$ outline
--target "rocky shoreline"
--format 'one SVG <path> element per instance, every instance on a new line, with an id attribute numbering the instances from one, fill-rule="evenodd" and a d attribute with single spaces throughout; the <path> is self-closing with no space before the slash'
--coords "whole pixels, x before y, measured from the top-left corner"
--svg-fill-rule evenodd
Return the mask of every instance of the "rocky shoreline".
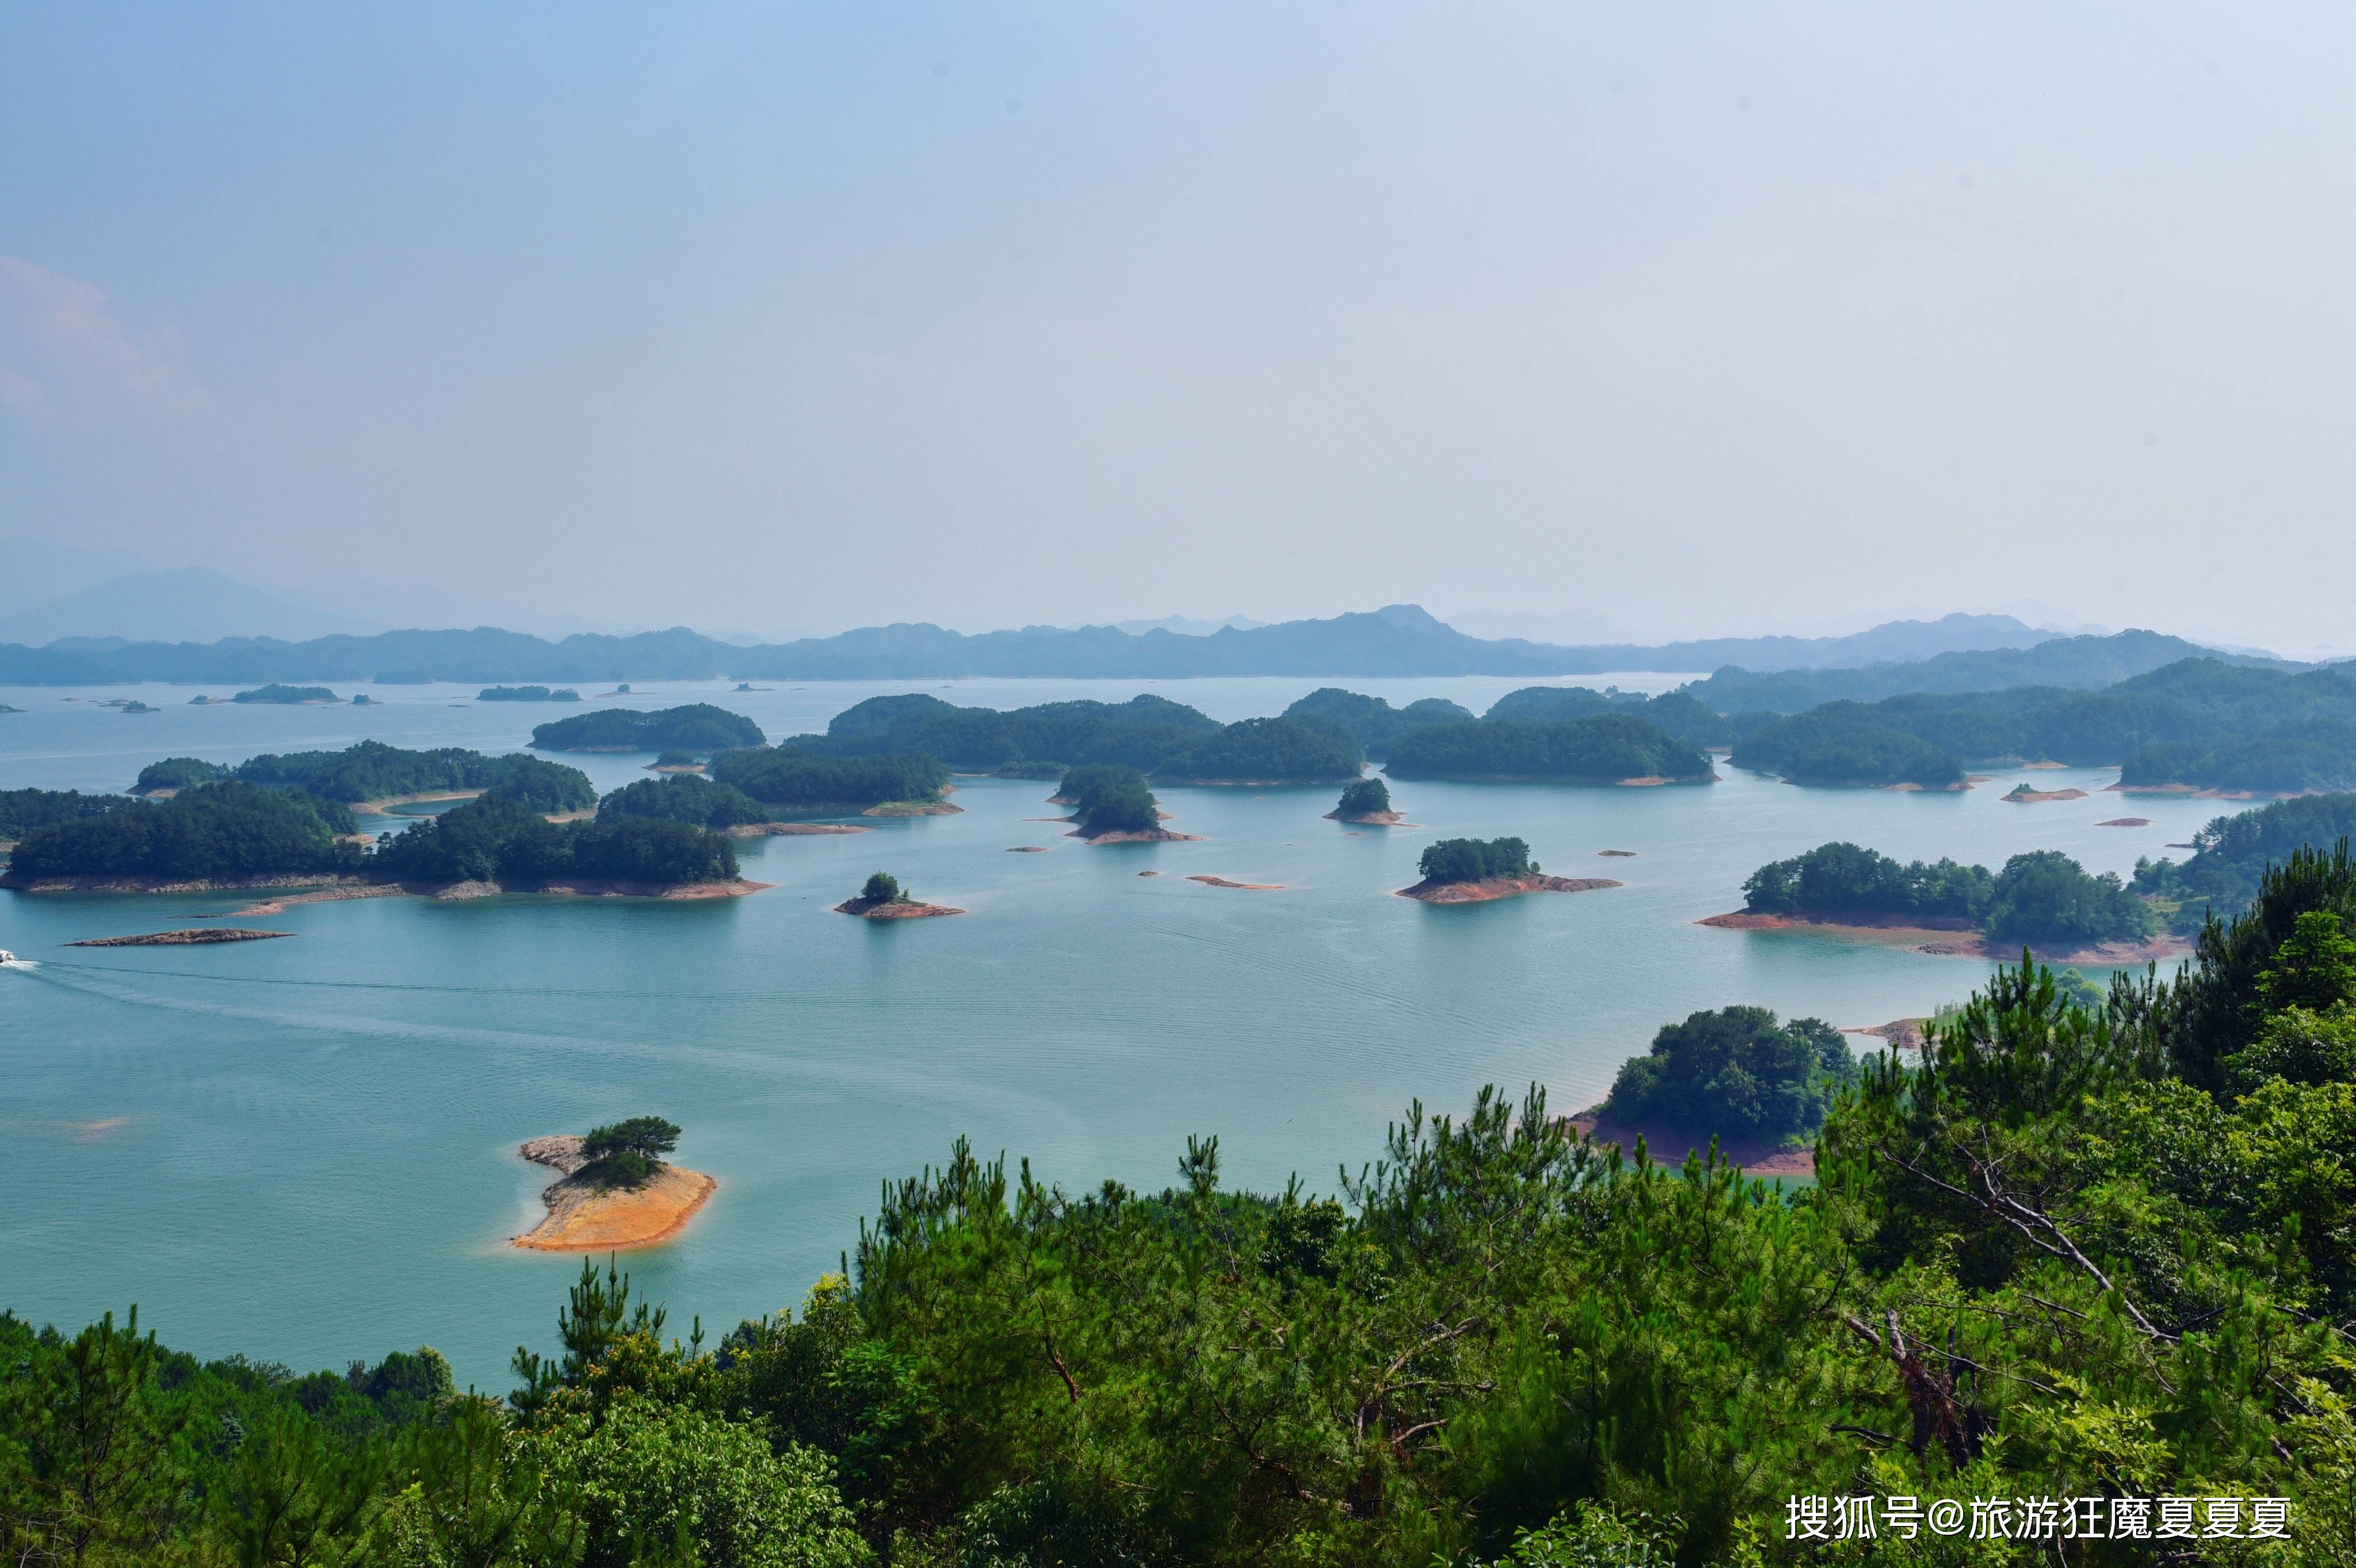
<path id="1" fill-rule="evenodd" d="M 291 937 L 296 933 L 250 929 L 216 927 L 181 929 L 139 935 L 83 940 L 62 944 L 73 948 L 96 948 L 198 945 L 264 940 Z"/>
<path id="2" fill-rule="evenodd" d="M 1721 929 L 1761 931 L 1795 930 L 1908 948 L 1925 954 L 1975 958 L 1997 962 L 2019 960 L 2023 944 L 1984 937 L 1970 921 L 1845 915 L 1838 920 L 1786 915 L 1736 912 L 1702 918 L 1697 924 Z M 2029 952 L 2040 962 L 2117 966 L 2155 961 L 2190 954 L 2191 942 L 2171 934 L 2135 942 L 2105 942 L 2088 945 L 2028 944 Z"/>
<path id="3" fill-rule="evenodd" d="M 1490 878 L 1474 881 L 1444 882 L 1422 881 L 1409 887 L 1398 890 L 1394 895 L 1434 905 L 1451 905 L 1491 901 L 1540 892 L 1561 892 L 1571 893 L 1622 887 L 1625 884 L 1609 878 L 1569 878 L 1549 875 L 1534 875 L 1522 877 Z"/>
<path id="4" fill-rule="evenodd" d="M 881 899 L 853 898 L 833 908 L 835 912 L 877 921 L 908 919 L 959 915 L 967 912 L 961 909 L 905 899 Z"/>
<path id="5" fill-rule="evenodd" d="M 1344 813 L 1337 810 L 1323 814 L 1325 819 L 1357 825 L 1371 825 L 1417 827 L 1421 825 L 1405 822 L 1402 812 L 1391 811 Z"/>

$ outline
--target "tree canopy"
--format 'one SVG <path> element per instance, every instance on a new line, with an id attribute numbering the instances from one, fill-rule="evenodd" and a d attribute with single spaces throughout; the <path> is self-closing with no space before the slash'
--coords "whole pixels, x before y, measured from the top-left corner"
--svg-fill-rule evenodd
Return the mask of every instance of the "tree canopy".
<path id="1" fill-rule="evenodd" d="M 842 757 L 820 756 L 786 747 L 722 751 L 713 757 L 704 778 L 735 789 L 766 806 L 787 811 L 868 806 L 894 801 L 932 801 L 939 799 L 949 780 L 949 771 L 933 757 L 920 753 Z"/>
<path id="2" fill-rule="evenodd" d="M 767 737 L 752 720 L 707 703 L 694 703 L 651 711 L 616 707 L 596 709 L 534 727 L 530 744 L 534 749 L 563 751 L 643 751 L 686 750 L 701 754 L 729 748 L 764 746 Z"/>
<path id="3" fill-rule="evenodd" d="M 496 686 L 480 690 L 476 700 L 488 702 L 578 702 L 582 700 L 579 691 L 572 688 L 552 688 L 543 685 L 531 684 L 514 686 Z"/>
<path id="4" fill-rule="evenodd" d="M 202 787 L 158 802 L 124 801 L 126 808 L 56 822 L 26 833 L 14 852 L 10 875 L 21 878 L 83 876 L 195 881 L 287 875 L 352 874 L 362 869 L 362 850 L 337 838 L 355 830 L 349 811 L 338 804 L 302 793 L 229 781 Z"/>
<path id="5" fill-rule="evenodd" d="M 295 703 L 336 701 L 335 693 L 327 687 L 310 685 L 300 686 L 282 684 L 274 682 L 258 688 L 236 693 L 230 701 L 241 703 Z"/>
<path id="6" fill-rule="evenodd" d="M 1344 816 L 1362 816 L 1389 812 L 1393 808 L 1386 781 L 1377 776 L 1353 780 L 1343 788 L 1336 808 L 1337 813 Z"/>
<path id="7" fill-rule="evenodd" d="M 1285 718 L 1321 720 L 1344 731 L 1371 760 L 1381 761 L 1402 733 L 1436 724 L 1470 722 L 1475 716 L 1462 705 L 1445 699 L 1424 698 L 1395 710 L 1386 699 L 1354 693 L 1336 687 L 1323 687 L 1297 700 L 1282 712 Z"/>
<path id="8" fill-rule="evenodd" d="M 664 1167 L 663 1157 L 674 1150 L 681 1131 L 678 1125 L 659 1116 L 642 1115 L 592 1128 L 582 1139 L 581 1153 L 586 1162 L 576 1174 L 581 1179 L 600 1187 L 637 1187 Z"/>
<path id="9" fill-rule="evenodd" d="M 1151 832 L 1160 829 L 1161 818 L 1157 800 L 1142 775 L 1133 768 L 1102 764 L 1074 768 L 1066 773 L 1055 797 L 1073 805 L 1080 833 L 1090 839 L 1106 833 Z"/>
<path id="10" fill-rule="evenodd" d="M 1753 1005 L 1693 1012 L 1684 1022 L 1661 1026 L 1645 1056 L 1631 1058 L 1622 1066 L 1602 1111 L 1618 1121 L 1657 1123 L 1699 1140 L 1714 1134 L 1741 1140 L 1794 1141 L 1816 1132 L 1839 1089 L 1857 1081 L 1858 1062 L 1839 1032 L 1821 1020 L 1808 1017 L 1780 1025 L 1773 1011 Z"/>
<path id="11" fill-rule="evenodd" d="M 1597 784 L 1647 778 L 1676 781 L 1706 781 L 1714 776 L 1707 752 L 1689 743 L 1675 740 L 1644 719 L 1618 713 L 1575 719 L 1529 723 L 1491 720 L 1429 725 L 1408 733 L 1397 742 L 1384 768 L 1393 778 L 1411 779 L 1517 779 Z"/>
<path id="12" fill-rule="evenodd" d="M 1846 842 L 1827 843 L 1799 856 L 1761 866 L 1745 882 L 1746 910 L 1754 913 L 1792 915 L 1837 923 L 1908 922 L 1979 929 L 1995 940 L 2048 946 L 2138 940 L 2153 934 L 2158 923 L 2153 908 L 2111 874 L 2090 875 L 2073 859 L 2059 852 L 2040 851 L 2014 855 L 1998 873 L 1950 861 L 1903 863 Z"/>
<path id="13" fill-rule="evenodd" d="M 145 766 L 141 770 L 134 786 L 134 792 L 145 793 L 166 789 L 179 789 L 216 781 L 230 776 L 230 769 L 223 765 L 187 756 L 163 759 Z"/>
<path id="14" fill-rule="evenodd" d="M 1438 841 L 1424 849 L 1418 863 L 1424 880 L 1436 883 L 1455 883 L 1538 875 L 1539 866 L 1530 856 L 1526 843 L 1517 836 L 1485 840 L 1457 838 Z"/>
<path id="15" fill-rule="evenodd" d="M 444 791 L 480 790 L 550 813 L 583 810 L 595 804 L 597 796 L 586 775 L 575 768 L 519 752 L 495 756 L 458 747 L 409 750 L 366 739 L 342 750 L 258 755 L 232 769 L 232 777 L 248 782 L 300 789 L 329 800 L 355 802 Z"/>
<path id="16" fill-rule="evenodd" d="M 598 803 L 598 820 L 608 821 L 629 816 L 669 819 L 713 830 L 766 822 L 768 811 L 734 786 L 694 774 L 676 774 L 659 779 L 639 779 L 603 797 Z"/>
<path id="17" fill-rule="evenodd" d="M 668 886 L 731 881 L 740 874 L 734 848 L 726 838 L 685 822 L 637 815 L 558 824 L 514 800 L 487 795 L 418 822 L 379 846 L 369 861 L 370 870 L 400 881 L 435 886 L 477 881 L 526 888 L 579 879 Z"/>
<path id="18" fill-rule="evenodd" d="M 139 807 L 143 802 L 125 796 L 88 794 L 78 791 L 23 789 L 0 791 L 0 842 L 17 841 L 37 829 L 57 823 L 105 815 Z"/>
<path id="19" fill-rule="evenodd" d="M 1736 741 L 1730 758 L 1738 767 L 1776 773 L 1794 783 L 1837 787 L 1906 784 L 1942 789 L 1960 786 L 1966 780 L 1962 763 L 1954 755 L 1908 732 L 1876 722 L 1860 703 L 1837 703 L 1762 725 Z"/>
<path id="20" fill-rule="evenodd" d="M 885 872 L 877 871 L 868 876 L 859 896 L 861 900 L 876 903 L 892 903 L 903 900 L 906 896 L 896 878 Z"/>

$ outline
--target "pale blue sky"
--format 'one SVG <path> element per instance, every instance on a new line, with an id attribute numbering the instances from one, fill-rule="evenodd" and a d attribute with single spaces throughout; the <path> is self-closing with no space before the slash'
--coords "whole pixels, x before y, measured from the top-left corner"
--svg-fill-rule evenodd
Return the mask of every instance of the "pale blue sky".
<path id="1" fill-rule="evenodd" d="M 926 618 L 965 628 L 1230 611 L 1273 618 L 1392 602 L 1583 615 L 1599 636 L 1848 628 L 1904 612 L 2046 603 L 2101 622 L 2205 630 L 2295 652 L 2356 647 L 2348 404 L 2356 332 L 2345 275 L 2356 236 L 2356 19 L 2325 5 L 959 5 L 869 6 L 9 6 L 0 22 L 0 541 L 20 562 L 205 564 L 276 589 L 363 596 L 380 618 L 777 630 Z"/>

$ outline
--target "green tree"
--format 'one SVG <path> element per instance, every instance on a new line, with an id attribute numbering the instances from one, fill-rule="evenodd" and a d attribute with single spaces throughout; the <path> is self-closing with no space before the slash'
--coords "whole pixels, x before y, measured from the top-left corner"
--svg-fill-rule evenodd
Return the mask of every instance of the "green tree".
<path id="1" fill-rule="evenodd" d="M 859 897 L 863 901 L 886 904 L 902 901 L 907 897 L 898 880 L 885 872 L 878 871 L 867 877 Z"/>

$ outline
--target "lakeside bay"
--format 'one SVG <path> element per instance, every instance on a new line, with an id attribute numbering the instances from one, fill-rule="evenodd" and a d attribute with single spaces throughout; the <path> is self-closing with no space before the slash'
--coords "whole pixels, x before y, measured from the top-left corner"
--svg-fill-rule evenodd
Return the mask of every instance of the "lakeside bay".
<path id="1" fill-rule="evenodd" d="M 1295 1168 L 1317 1189 L 1377 1152 L 1370 1132 L 1413 1100 L 1453 1109 L 1483 1082 L 1547 1081 L 1560 1110 L 1590 1105 L 1664 1020 L 1737 1001 L 1858 1026 L 1925 1012 L 1972 989 L 1985 965 L 1803 932 L 1729 932 L 1692 923 L 1739 906 L 1741 879 L 1763 862 L 1845 837 L 1896 855 L 1984 862 L 2048 847 L 2118 873 L 2241 803 L 2138 796 L 2147 828 L 2101 828 L 2124 808 L 2099 768 L 2008 773 L 1961 795 L 1794 789 L 1719 763 L 1721 784 L 1667 791 L 1401 782 L 1392 791 L 1418 829 L 1358 830 L 1328 820 L 1333 789 L 1163 789 L 1173 825 L 1203 842 L 1095 848 L 1038 836 L 1051 784 L 960 779 L 961 816 L 877 822 L 872 833 L 744 841 L 745 875 L 777 886 L 754 898 L 658 906 L 517 897 L 452 905 L 393 898 L 291 905 L 271 920 L 305 939 L 209 948 L 65 950 L 63 942 L 158 929 L 252 905 L 252 897 L 0 896 L 0 942 L 40 967 L 1 974 L 0 1167 L 19 1200 L 0 1221 L 0 1264 L 19 1313 L 71 1323 L 132 1300 L 176 1347 L 327 1366 L 429 1338 L 467 1380 L 502 1388 L 512 1346 L 542 1336 L 569 1265 L 503 1246 L 536 1217 L 546 1174 L 514 1156 L 520 1138 L 620 1113 L 659 1110 L 688 1129 L 680 1157 L 723 1185 L 689 1235 L 631 1263 L 651 1296 L 719 1324 L 795 1302 L 874 1206 L 878 1182 L 940 1159 L 959 1132 L 1069 1185 L 1165 1185 L 1189 1133 L 1218 1133 L 1233 1184 L 1276 1189 Z M 524 744 L 535 710 L 472 701 L 477 687 L 378 688 L 367 708 L 188 707 L 189 688 L 1 692 L 0 784 L 118 790 L 154 758 L 341 746 L 358 738 L 499 751 Z M 987 706 L 1158 692 L 1226 720 L 1273 713 L 1322 682 L 1269 681 L 856 682 L 737 694 L 722 683 L 656 682 L 633 706 L 710 701 L 790 736 L 873 693 L 915 689 Z M 1626 887 L 1445 910 L 1391 897 L 1433 837 L 1522 835 L 1551 874 L 1615 875 Z M 967 918 L 871 926 L 829 913 L 878 867 Z M 1344 682 L 1396 703 L 1445 696 L 1478 712 L 1525 680 Z M 570 757 L 605 790 L 648 775 L 632 755 Z M 2090 795 L 2023 811 L 2000 799 L 2020 779 Z M 138 696 L 164 710 L 134 725 L 92 699 Z M 1282 888 L 1243 897 L 1186 880 L 1196 874 Z M 1565 681 L 1664 691 L 1678 676 Z"/>

